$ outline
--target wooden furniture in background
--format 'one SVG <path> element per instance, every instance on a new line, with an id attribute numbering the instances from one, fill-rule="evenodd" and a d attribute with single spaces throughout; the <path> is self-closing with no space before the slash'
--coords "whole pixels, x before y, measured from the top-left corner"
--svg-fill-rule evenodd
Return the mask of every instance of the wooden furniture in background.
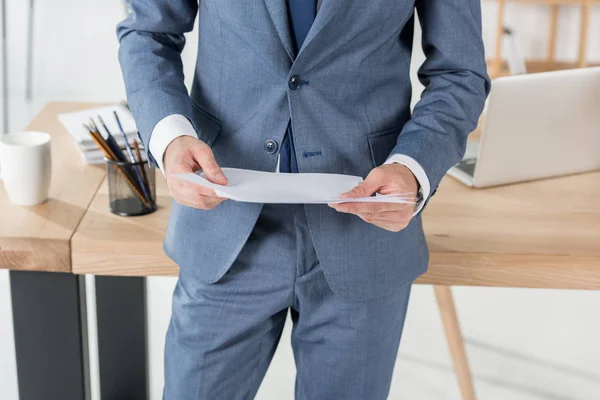
<path id="1" fill-rule="evenodd" d="M 60 113 L 93 107 L 89 104 L 51 103 L 43 109 L 25 129 L 46 132 L 51 135 L 52 175 L 48 201 L 37 206 L 27 207 L 16 206 L 11 204 L 5 191 L 4 186 L 0 184 L 0 269 L 71 272 L 71 258 L 70 239 L 104 178 L 104 170 L 97 166 L 88 166 L 83 164 L 75 144 L 56 117 Z"/>
<path id="2" fill-rule="evenodd" d="M 108 211 L 108 196 L 106 183 L 97 191 L 104 178 L 104 167 L 84 165 L 76 146 L 57 119 L 58 114 L 88 108 L 95 108 L 99 104 L 51 103 L 44 108 L 26 129 L 49 132 L 52 137 L 52 181 L 48 201 L 32 208 L 11 205 L 4 190 L 0 184 L 0 268 L 10 269 L 10 275 L 20 400 L 36 400 L 51 392 L 62 398 L 84 398 L 89 391 L 89 382 L 86 328 L 85 286 L 80 276 L 71 274 L 73 265 L 77 265 L 78 273 L 105 275 L 96 277 L 96 299 L 100 384 L 103 396 L 114 398 L 147 398 L 145 319 L 145 293 L 143 278 L 124 278 L 124 274 L 139 277 L 177 274 L 177 266 L 162 252 L 162 241 L 165 233 L 171 201 L 162 175 L 158 174 L 157 197 L 158 211 L 146 216 L 131 218 L 118 217 Z M 453 338 L 461 338 L 457 320 L 452 322 Z"/>
<path id="3" fill-rule="evenodd" d="M 592 5 L 600 5 L 600 0 L 495 0 L 498 6 L 497 15 L 496 37 L 495 39 L 496 45 L 494 57 L 488 61 L 488 68 L 490 76 L 494 78 L 508 74 L 508 69 L 505 62 L 502 58 L 505 20 L 505 8 L 508 3 L 516 3 L 545 5 L 550 7 L 550 21 L 548 35 L 548 45 L 547 56 L 545 60 L 530 60 L 526 62 L 527 72 L 538 72 L 576 68 L 580 68 L 588 66 L 586 55 L 589 32 L 589 22 Z M 558 62 L 555 57 L 556 53 L 556 45 L 559 11 L 561 6 L 579 6 L 580 10 L 580 20 L 578 54 L 576 62 Z"/>
<path id="4" fill-rule="evenodd" d="M 437 302 L 445 332 L 448 345 L 463 400 L 476 400 L 474 387 L 468 361 L 455 307 L 453 296 L 451 291 L 451 287 L 442 285 L 435 285 L 434 290 Z"/>
<path id="5" fill-rule="evenodd" d="M 446 285 L 581 289 L 600 289 L 600 201 L 600 172 L 595 172 L 481 190 L 469 188 L 449 177 L 445 178 L 424 214 L 424 225 L 431 256 L 428 272 L 418 279 L 417 283 Z M 73 273 L 130 276 L 176 276 L 179 267 L 162 252 L 162 243 L 167 223 L 170 202 L 164 178 L 157 173 L 157 199 L 159 211 L 145 216 L 130 218 L 117 217 L 108 210 L 107 186 L 105 182 L 100 188 L 72 239 Z"/>
<path id="6" fill-rule="evenodd" d="M 600 171 L 480 190 L 469 188 L 448 177 L 444 179 L 434 199 L 424 214 L 424 224 L 431 255 L 429 271 L 417 282 L 435 284 L 543 288 L 584 289 L 600 290 L 600 204 L 597 200 L 600 195 Z"/>
<path id="7" fill-rule="evenodd" d="M 48 201 L 36 206 L 27 207 L 12 205 L 3 186 L 0 182 L 0 268 L 9 268 L 10 289 L 19 392 L 20 400 L 34 400 L 48 397 L 50 392 L 54 398 L 69 399 L 84 399 L 87 392 L 85 318 L 85 302 L 81 299 L 85 288 L 81 277 L 71 274 L 71 254 L 70 241 L 73 234 L 104 177 L 103 169 L 84 165 L 74 142 L 56 118 L 59 113 L 87 108 L 94 105 L 81 103 L 53 103 L 46 106 L 25 129 L 47 132 L 51 135 L 52 175 Z"/>
<path id="8" fill-rule="evenodd" d="M 167 188 L 164 176 L 159 171 L 156 175 L 156 195 L 157 211 L 147 215 L 126 218 L 111 213 L 109 209 L 108 187 L 107 180 L 102 184 L 90 205 L 86 214 L 72 239 L 72 248 L 73 272 L 77 274 L 109 275 L 118 276 L 173 276 L 178 274 L 178 266 L 169 258 L 165 254 L 162 247 L 165 234 L 172 201 Z"/>
<path id="9" fill-rule="evenodd" d="M 80 294 L 85 288 L 78 285 L 75 275 L 39 271 L 61 271 L 85 274 L 106 275 L 96 277 L 96 298 L 99 322 L 98 327 L 102 394 L 111 393 L 120 398 L 133 387 L 145 392 L 145 379 L 134 373 L 143 372 L 145 337 L 132 338 L 131 332 L 142 332 L 143 318 L 135 319 L 134 327 L 125 325 L 143 311 L 143 278 L 125 278 L 178 274 L 178 267 L 161 251 L 171 202 L 162 174 L 157 174 L 157 213 L 127 219 L 109 213 L 106 182 L 96 191 L 105 174 L 103 168 L 83 165 L 75 146 L 56 120 L 57 113 L 97 106 L 88 104 L 54 103 L 47 106 L 28 128 L 50 132 L 53 137 L 53 178 L 49 202 L 33 207 L 17 207 L 10 204 L 0 188 L 0 266 L 27 271 L 11 271 L 11 284 L 19 283 L 13 287 L 13 310 L 15 318 L 16 342 L 21 400 L 43 398 L 44 384 L 53 384 L 59 391 L 68 386 L 74 369 L 64 368 L 65 352 L 52 346 L 54 340 L 66 345 L 79 337 L 66 329 L 59 329 L 67 312 L 82 334 Z M 455 369 L 464 399 L 474 399 L 474 392 L 451 294 L 444 286 L 452 285 L 584 289 L 600 289 L 600 172 L 596 172 L 482 190 L 471 189 L 450 178 L 446 177 L 424 214 L 424 224 L 431 255 L 429 270 L 416 283 L 434 284 Z M 36 369 L 37 379 L 22 379 L 22 364 L 27 357 L 45 357 L 43 363 L 28 360 L 28 366 Z M 62 367 L 53 368 L 48 352 L 55 354 Z M 109 339 L 122 336 L 125 347 Z M 61 297 L 64 293 L 63 286 L 69 290 L 68 298 Z M 33 387 L 39 391 L 29 397 L 23 393 L 31 393 Z M 132 355 L 132 343 L 136 344 L 136 354 Z M 57 286 L 57 280 L 69 281 Z"/>
<path id="10" fill-rule="evenodd" d="M 43 131 L 51 134 L 52 176 L 48 201 L 36 206 L 24 207 L 11 204 L 0 181 L 0 268 L 9 269 L 11 300 L 19 392 L 19 400 L 35 400 L 48 398 L 67 399 L 89 399 L 89 382 L 85 292 L 86 286 L 83 277 L 71 273 L 71 239 L 105 175 L 103 167 L 85 165 L 76 145 L 57 119 L 57 114 L 89 108 L 96 108 L 100 104 L 72 103 L 51 103 L 42 110 L 26 129 Z M 144 279 L 138 278 L 97 277 L 95 291 L 100 386 L 103 398 L 148 398 L 147 388 Z"/>

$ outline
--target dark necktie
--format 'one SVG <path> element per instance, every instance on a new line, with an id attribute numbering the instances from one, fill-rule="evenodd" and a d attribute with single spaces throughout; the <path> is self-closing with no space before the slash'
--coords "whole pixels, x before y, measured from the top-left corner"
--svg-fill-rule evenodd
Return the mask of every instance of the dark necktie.
<path id="1" fill-rule="evenodd" d="M 293 36 L 298 52 L 302 45 L 311 27 L 316 15 L 317 0 L 287 0 L 289 15 L 291 23 Z M 279 171 L 297 173 L 298 169 L 292 137 L 291 125 L 289 125 L 280 150 L 280 162 Z"/>

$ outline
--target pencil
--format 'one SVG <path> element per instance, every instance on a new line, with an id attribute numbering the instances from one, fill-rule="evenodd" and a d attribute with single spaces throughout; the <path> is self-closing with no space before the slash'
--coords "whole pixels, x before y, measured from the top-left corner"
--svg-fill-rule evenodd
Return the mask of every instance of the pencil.
<path id="1" fill-rule="evenodd" d="M 94 141 L 97 145 L 110 160 L 115 161 L 120 161 L 119 159 L 113 151 L 108 144 L 100 134 L 95 126 L 96 125 L 91 125 L 88 129 L 91 136 Z"/>
<path id="2" fill-rule="evenodd" d="M 147 207 L 151 207 L 150 203 L 140 191 L 138 187 L 129 175 L 124 169 L 122 165 L 116 165 L 118 171 L 136 195 Z M 99 133 L 92 133 L 91 136 L 101 148 L 107 157 L 109 159 L 113 161 L 120 162 L 114 158 L 114 155 L 111 150 L 98 139 Z"/>
<path id="3" fill-rule="evenodd" d="M 98 132 L 91 130 L 88 126 L 84 124 L 93 140 L 96 144 L 103 152 L 108 159 L 114 161 L 119 161 Z M 150 208 L 152 206 L 149 202 L 140 191 L 129 175 L 123 171 L 122 166 L 116 164 L 117 170 L 119 172 L 136 195 L 146 206 Z"/>
<path id="4" fill-rule="evenodd" d="M 105 154 L 107 158 L 113 161 L 118 162 L 121 160 L 118 157 L 110 147 L 108 143 L 104 140 L 99 132 L 94 129 L 90 129 L 90 135 L 97 140 L 94 140 L 97 144 Z M 130 176 L 129 172 L 125 167 L 119 165 L 118 168 L 124 173 L 128 176 L 130 181 L 134 182 L 133 178 Z M 128 161 L 123 161 L 126 162 Z"/>
<path id="5" fill-rule="evenodd" d="M 118 145 L 115 142 L 115 148 L 106 140 L 102 136 L 99 131 L 95 123 L 91 117 L 90 122 L 88 129 L 90 132 L 90 134 L 94 133 L 106 149 L 110 150 L 110 159 L 114 161 L 120 161 L 126 163 L 130 162 L 126 158 L 122 153 Z M 124 173 L 125 171 L 129 176 L 129 171 L 123 168 Z"/>
<path id="6" fill-rule="evenodd" d="M 119 158 L 122 161 L 127 161 L 125 156 L 124 158 L 120 147 L 114 138 L 112 134 L 104 122 L 104 121 L 100 115 L 98 115 L 97 118 L 100 123 L 107 134 L 107 138 L 106 140 L 108 144 Z"/>

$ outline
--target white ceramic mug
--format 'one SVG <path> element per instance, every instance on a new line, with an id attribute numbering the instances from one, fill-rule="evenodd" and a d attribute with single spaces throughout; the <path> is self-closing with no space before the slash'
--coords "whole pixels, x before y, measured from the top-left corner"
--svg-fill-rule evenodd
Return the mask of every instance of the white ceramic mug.
<path id="1" fill-rule="evenodd" d="M 8 196 L 12 203 L 27 206 L 34 205 L 44 202 L 48 197 L 51 175 L 51 137 L 47 133 L 26 131 L 17 133 L 0 135 L 0 177 L 3 181 Z"/>

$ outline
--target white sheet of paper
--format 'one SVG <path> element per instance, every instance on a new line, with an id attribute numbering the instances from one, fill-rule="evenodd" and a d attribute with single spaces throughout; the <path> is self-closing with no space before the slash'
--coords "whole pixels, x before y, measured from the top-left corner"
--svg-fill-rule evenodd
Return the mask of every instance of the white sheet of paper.
<path id="1" fill-rule="evenodd" d="M 346 199 L 340 200 L 339 195 L 352 189 L 362 181 L 361 177 L 337 174 L 309 173 L 278 173 L 229 168 L 222 168 L 228 180 L 228 184 L 224 186 L 215 184 L 207 180 L 203 173 L 195 174 L 191 173 L 173 175 L 176 177 L 214 190 L 218 196 L 242 202 L 290 204 L 318 204 L 352 202 L 378 202 L 415 203 L 406 196 L 398 195 L 380 195 L 373 197 Z"/>
<path id="2" fill-rule="evenodd" d="M 71 112 L 58 115 L 58 119 L 79 145 L 87 150 L 93 149 L 97 148 L 83 124 L 88 124 L 91 117 L 104 135 L 106 135 L 97 118 L 100 115 L 120 146 L 124 146 L 124 140 L 119 133 L 118 127 L 113 112 L 116 111 L 122 124 L 123 129 L 129 140 L 137 137 L 137 130 L 135 122 L 130 112 L 121 105 L 117 104 L 108 106 Z"/>

